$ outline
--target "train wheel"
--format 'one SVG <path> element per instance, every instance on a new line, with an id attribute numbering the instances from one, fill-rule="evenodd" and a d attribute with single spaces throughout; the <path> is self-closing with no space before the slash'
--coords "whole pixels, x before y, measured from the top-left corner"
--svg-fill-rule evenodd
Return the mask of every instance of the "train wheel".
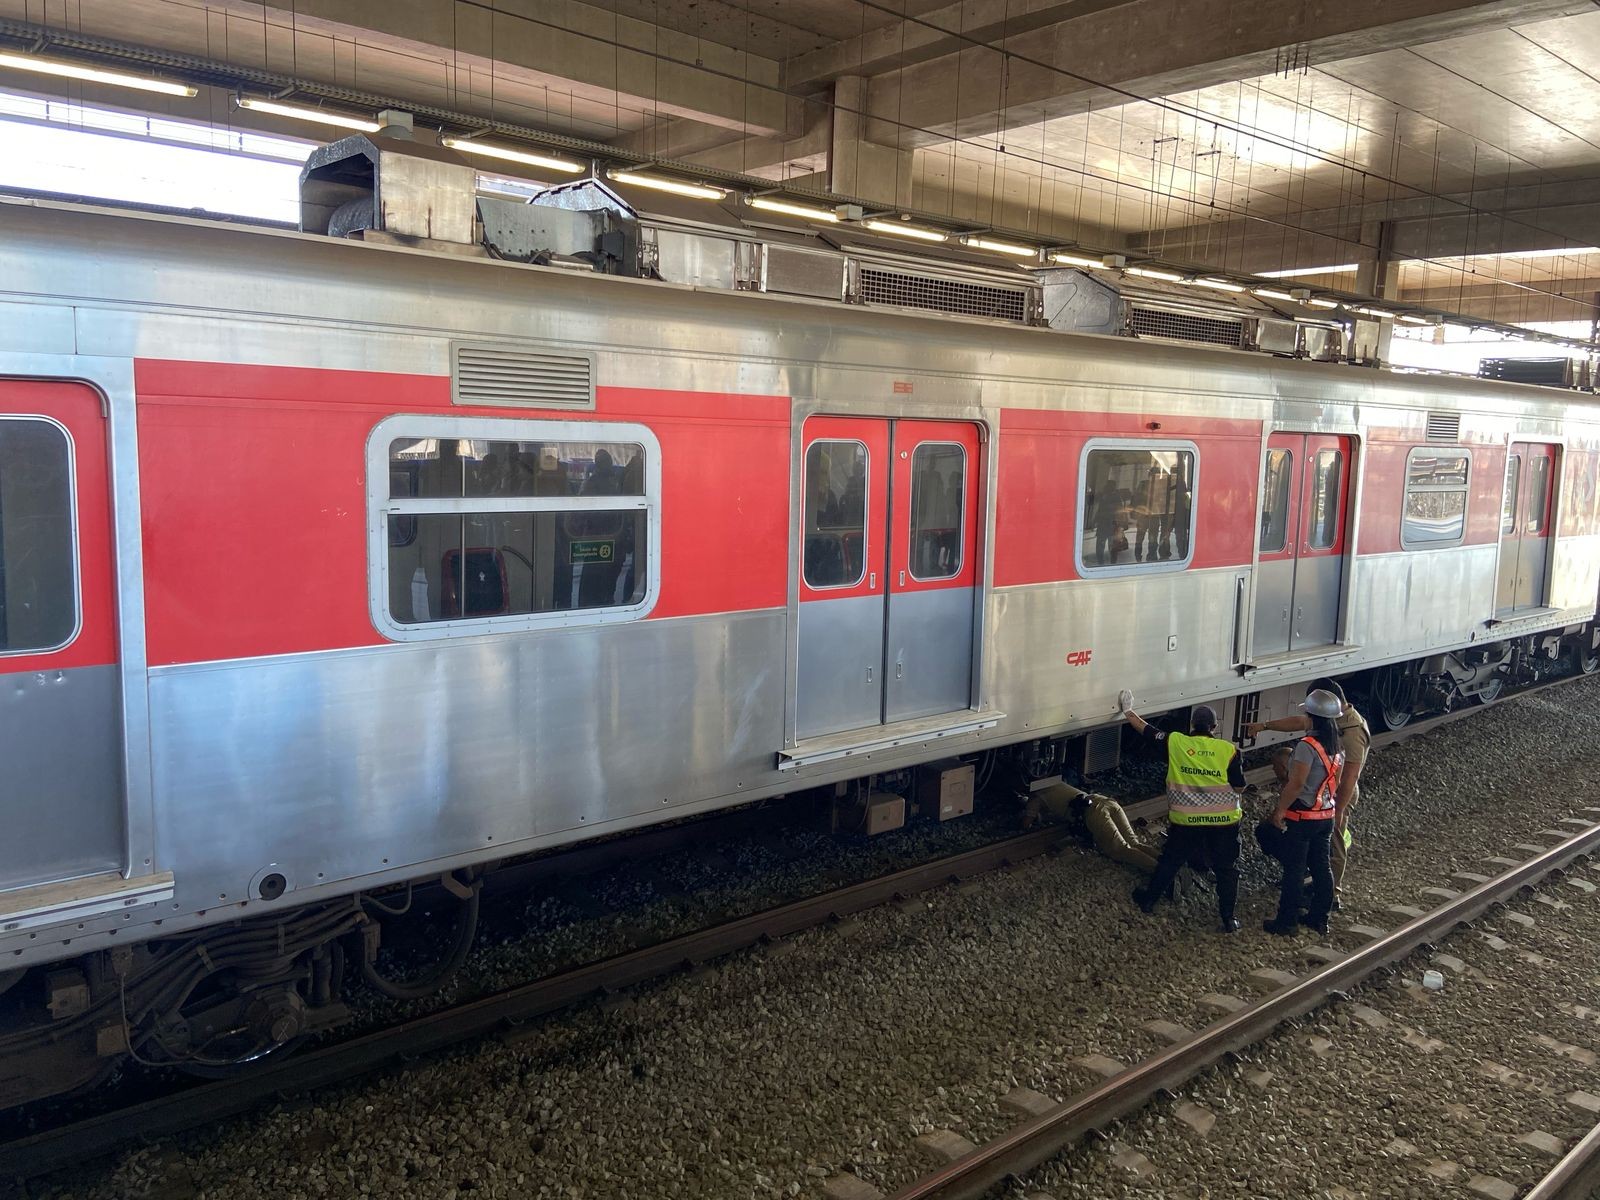
<path id="1" fill-rule="evenodd" d="M 1472 694 L 1471 700 L 1478 705 L 1486 706 L 1498 699 L 1503 690 L 1505 681 L 1503 676 L 1497 674 L 1480 690 Z"/>
<path id="2" fill-rule="evenodd" d="M 1379 720 L 1386 731 L 1393 731 L 1398 730 L 1410 723 L 1414 715 L 1407 707 L 1393 707 L 1380 701 L 1378 705 Z"/>
<path id="3" fill-rule="evenodd" d="M 1576 653 L 1576 660 L 1579 671 L 1584 675 L 1591 675 L 1600 670 L 1600 648 L 1580 646 L 1579 646 Z"/>

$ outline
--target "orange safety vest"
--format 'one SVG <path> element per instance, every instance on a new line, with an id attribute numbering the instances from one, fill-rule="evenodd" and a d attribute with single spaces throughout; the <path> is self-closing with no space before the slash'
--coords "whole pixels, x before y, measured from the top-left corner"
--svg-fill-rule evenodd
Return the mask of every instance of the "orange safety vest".
<path id="1" fill-rule="evenodd" d="M 1309 735 L 1301 739 L 1315 751 L 1325 769 L 1325 777 L 1314 795 L 1311 808 L 1301 809 L 1290 808 L 1284 815 L 1288 820 L 1317 820 L 1332 819 L 1336 814 L 1336 794 L 1340 772 L 1344 763 L 1344 755 L 1342 751 L 1331 759 L 1318 741 Z"/>

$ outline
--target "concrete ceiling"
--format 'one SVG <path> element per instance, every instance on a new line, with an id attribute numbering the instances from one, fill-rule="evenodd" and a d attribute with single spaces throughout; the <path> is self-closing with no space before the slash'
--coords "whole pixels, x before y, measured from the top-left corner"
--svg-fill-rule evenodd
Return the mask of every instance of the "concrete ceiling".
<path id="1" fill-rule="evenodd" d="M 112 54 L 97 38 L 289 79 L 331 105 L 357 92 L 604 144 L 621 150 L 1057 240 L 1245 272 L 1360 261 L 1373 291 L 1455 292 L 1463 303 L 1545 308 L 1534 320 L 1589 316 L 1599 266 L 1590 255 L 1514 260 L 1485 254 L 1600 244 L 1600 10 L 1588 0 L 1349 0 L 1335 6 L 1285 0 L 411 0 L 0 0 L 0 39 L 16 45 L 40 27 L 66 40 L 51 52 Z M 207 122 L 315 134 L 234 110 L 222 85 L 189 100 L 151 100 L 144 108 Z M 129 95 L 63 82 L 57 94 L 129 105 Z M 1396 269 L 1385 262 L 1419 255 L 1445 265 Z"/>

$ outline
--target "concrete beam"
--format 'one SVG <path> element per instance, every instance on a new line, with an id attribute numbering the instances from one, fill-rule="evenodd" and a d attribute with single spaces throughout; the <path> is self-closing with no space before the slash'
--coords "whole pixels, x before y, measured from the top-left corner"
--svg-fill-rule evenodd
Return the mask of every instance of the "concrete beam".
<path id="1" fill-rule="evenodd" d="M 878 28 L 788 60 L 784 65 L 784 86 L 799 88 L 848 76 L 869 77 L 957 53 L 976 43 L 995 43 L 1018 38 L 1091 13 L 1124 6 L 1133 0 L 965 0 Z"/>
<path id="2" fill-rule="evenodd" d="M 1098 84 L 1112 85 L 1140 96 L 1159 96 L 1272 73 L 1281 68 L 1282 51 L 1292 48 L 1299 59 L 1316 64 L 1592 10 L 1591 4 L 1577 0 L 1346 0 L 1336 4 L 1279 0 L 1129 0 L 998 41 L 999 49 L 970 46 L 874 78 L 869 93 L 869 139 L 906 148 L 978 134 L 990 135 L 1045 119 L 1126 101 L 1128 97 Z M 959 35 L 961 26 L 950 23 L 946 34 Z"/>
<path id="3" fill-rule="evenodd" d="M 1384 223 L 1393 227 L 1389 248 L 1395 260 L 1536 251 L 1600 244 L 1600 178 L 1494 187 L 1440 197 L 1415 197 L 1291 214 L 1271 220 L 1240 219 L 1144 233 L 1129 238 L 1129 246 L 1141 252 L 1248 273 L 1293 267 L 1368 262 L 1376 257 L 1380 245 L 1375 232 Z"/>

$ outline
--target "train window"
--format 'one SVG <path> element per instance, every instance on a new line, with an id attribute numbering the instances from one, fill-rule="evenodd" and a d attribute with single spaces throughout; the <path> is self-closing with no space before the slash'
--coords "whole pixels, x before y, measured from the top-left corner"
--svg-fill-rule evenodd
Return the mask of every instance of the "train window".
<path id="1" fill-rule="evenodd" d="M 1293 471 L 1293 454 L 1290 450 L 1276 449 L 1268 452 L 1264 488 L 1267 503 L 1263 507 L 1261 522 L 1260 549 L 1261 553 L 1279 553 L 1287 546 L 1287 527 Z"/>
<path id="2" fill-rule="evenodd" d="M 39 418 L 0 418 L 0 653 L 36 652 L 60 648 L 72 640 L 78 625 L 72 455 L 71 444 L 66 431 L 55 422 Z"/>
<path id="3" fill-rule="evenodd" d="M 1508 457 L 1508 461 L 1502 509 L 1501 536 L 1515 534 L 1517 505 L 1520 481 L 1521 455 L 1513 454 Z"/>
<path id="4" fill-rule="evenodd" d="M 807 586 L 816 589 L 851 587 L 860 583 L 864 575 L 867 552 L 865 510 L 869 461 L 866 445 L 854 440 L 817 440 L 807 448 L 805 467 L 804 536 L 804 578 Z"/>
<path id="5" fill-rule="evenodd" d="M 1329 549 L 1337 543 L 1341 510 L 1339 503 L 1342 489 L 1343 453 L 1335 449 L 1325 449 L 1318 452 L 1315 463 L 1311 497 L 1312 507 L 1309 524 L 1308 541 L 1313 550 Z"/>
<path id="6" fill-rule="evenodd" d="M 962 571 L 966 454 L 961 444 L 928 442 L 917 445 L 912 455 L 910 540 L 911 574 L 920 581 L 952 578 Z"/>
<path id="7" fill-rule="evenodd" d="M 1465 450 L 1414 448 L 1408 457 L 1401 543 L 1406 549 L 1425 549 L 1459 544 L 1464 537 L 1470 458 Z"/>
<path id="8" fill-rule="evenodd" d="M 653 437 L 642 426 L 475 418 L 393 417 L 382 423 L 369 445 L 369 479 L 382 520 L 374 523 L 374 619 L 381 630 L 400 640 L 635 618 L 647 611 L 657 590 L 659 454 Z"/>
<path id="9" fill-rule="evenodd" d="M 1159 569 L 1182 569 L 1192 557 L 1193 509 L 1197 454 L 1192 444 L 1130 442 L 1109 443 L 1095 439 L 1086 446 L 1081 474 L 1080 525 L 1077 552 L 1079 570 L 1087 574 Z"/>
<path id="10" fill-rule="evenodd" d="M 1545 534 L 1548 522 L 1550 491 L 1550 474 L 1551 458 L 1542 454 L 1531 458 L 1529 464 L 1529 506 L 1525 533 L 1539 535 Z"/>

